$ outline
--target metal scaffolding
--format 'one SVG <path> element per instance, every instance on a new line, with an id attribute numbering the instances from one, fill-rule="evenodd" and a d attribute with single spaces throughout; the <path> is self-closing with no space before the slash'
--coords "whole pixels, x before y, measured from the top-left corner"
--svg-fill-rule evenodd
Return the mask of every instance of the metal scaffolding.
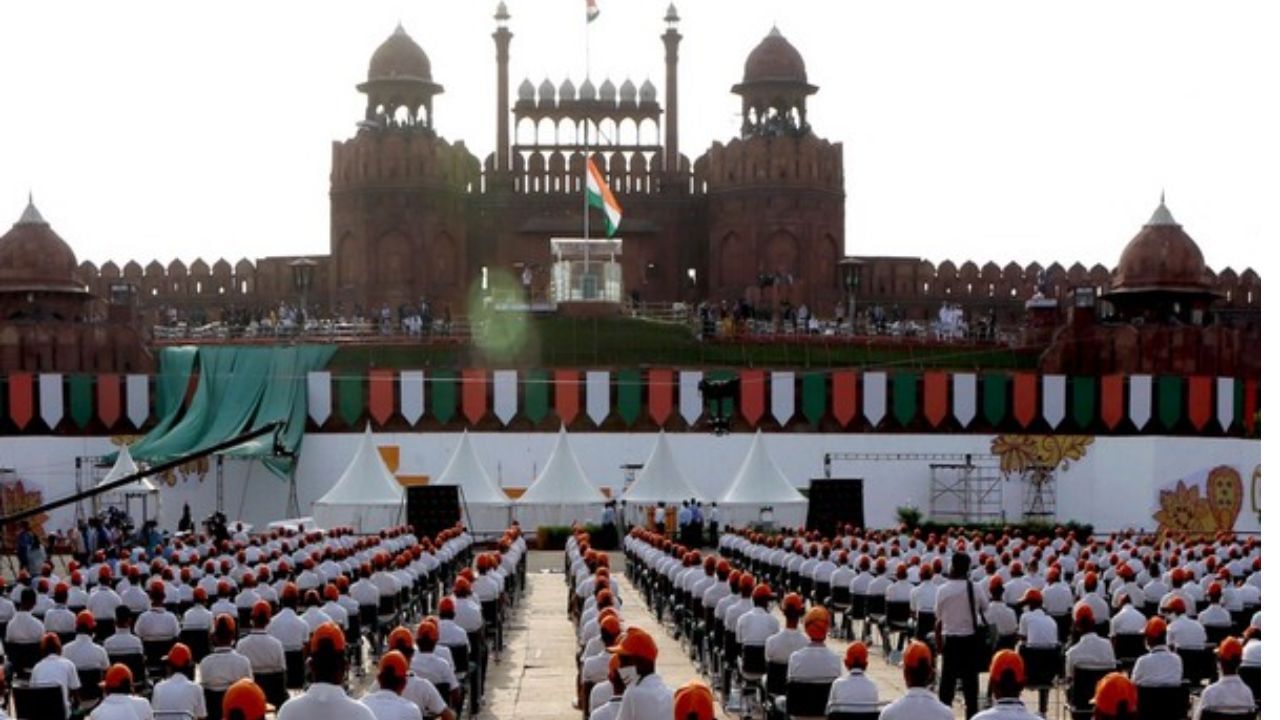
<path id="1" fill-rule="evenodd" d="M 837 462 L 927 462 L 930 475 L 930 494 L 928 517 L 932 521 L 971 523 L 984 522 L 1003 522 L 1005 518 L 1003 503 L 1003 476 L 999 469 L 999 457 L 987 454 L 943 453 L 859 453 L 839 452 L 824 454 L 824 476 L 831 479 L 833 464 Z"/>

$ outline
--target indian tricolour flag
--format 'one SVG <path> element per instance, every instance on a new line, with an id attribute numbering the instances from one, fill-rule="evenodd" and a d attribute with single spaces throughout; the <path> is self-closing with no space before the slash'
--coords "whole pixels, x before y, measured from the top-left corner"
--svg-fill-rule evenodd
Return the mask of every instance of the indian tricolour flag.
<path id="1" fill-rule="evenodd" d="M 596 0 L 586 0 L 587 10 L 587 21 L 590 22 L 596 19 L 600 12 Z"/>
<path id="2" fill-rule="evenodd" d="M 605 215 L 606 235 L 611 237 L 615 234 L 622 219 L 622 209 L 592 158 L 588 158 L 586 179 L 587 189 L 587 197 L 589 205 L 601 209 Z"/>

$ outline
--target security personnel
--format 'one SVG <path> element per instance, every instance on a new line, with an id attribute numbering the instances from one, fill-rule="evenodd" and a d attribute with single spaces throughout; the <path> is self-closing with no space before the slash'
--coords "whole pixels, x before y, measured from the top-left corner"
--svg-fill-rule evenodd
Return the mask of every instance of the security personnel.
<path id="1" fill-rule="evenodd" d="M 911 641 L 904 652 L 902 665 L 907 693 L 891 703 L 880 713 L 879 720 L 954 720 L 954 715 L 950 707 L 941 703 L 929 687 L 933 679 L 933 655 L 927 644 L 919 641 Z"/>
<path id="2" fill-rule="evenodd" d="M 1102 678 L 1097 684 L 1093 700 L 1094 709 L 1093 720 L 1137 720 L 1138 716 L 1137 708 L 1138 698 L 1137 686 L 1121 672 L 1113 672 Z"/>
<path id="3" fill-rule="evenodd" d="M 834 713 L 844 712 L 848 713 L 869 712 L 875 709 L 878 703 L 878 690 L 874 682 L 865 675 L 868 662 L 868 649 L 862 642 L 856 641 L 847 648 L 843 662 L 848 673 L 833 683 L 828 700 L 827 709 L 828 716 Z"/>
<path id="4" fill-rule="evenodd" d="M 615 720 L 667 720 L 673 717 L 673 692 L 656 672 L 655 668 L 658 652 L 655 641 L 644 629 L 633 626 L 624 632 L 617 646 L 610 650 L 619 656 L 619 676 L 628 687 Z"/>
<path id="5" fill-rule="evenodd" d="M 1029 711 L 1019 697 L 1025 685 L 1025 667 L 1022 659 L 1016 652 L 1009 650 L 1001 650 L 994 655 L 990 667 L 990 687 L 995 700 L 994 706 L 976 715 L 974 720 L 1033 720 L 1038 717 Z"/>
<path id="6" fill-rule="evenodd" d="M 1205 711 L 1216 711 L 1226 713 L 1235 713 L 1255 709 L 1256 701 L 1251 690 L 1237 674 L 1242 660 L 1243 646 L 1238 638 L 1229 637 L 1220 642 L 1217 652 L 1221 678 L 1203 691 L 1193 720 L 1199 720 Z"/>
<path id="7" fill-rule="evenodd" d="M 263 720 L 271 707 L 267 702 L 264 691 L 253 680 L 243 679 L 233 684 L 228 690 L 223 700 L 223 720 Z"/>
<path id="8" fill-rule="evenodd" d="M 344 689 L 347 671 L 344 633 L 335 623 L 325 623 L 310 638 L 308 663 L 313 680 L 305 692 L 292 698 L 281 707 L 277 716 L 277 720 L 377 720 L 367 706 L 349 698 Z"/>
<path id="9" fill-rule="evenodd" d="M 1181 685 L 1183 675 L 1182 660 L 1176 653 L 1172 652 L 1166 644 L 1167 625 L 1161 617 L 1152 617 L 1147 623 L 1144 633 L 1149 652 L 1137 659 L 1131 675 L 1133 682 L 1140 687 L 1173 687 Z"/>
<path id="10" fill-rule="evenodd" d="M 153 711 L 157 713 L 186 713 L 197 720 L 208 717 L 203 691 L 199 685 L 194 682 L 194 667 L 190 650 L 184 643 L 175 643 L 164 658 L 166 677 L 154 687 L 151 703 Z"/>

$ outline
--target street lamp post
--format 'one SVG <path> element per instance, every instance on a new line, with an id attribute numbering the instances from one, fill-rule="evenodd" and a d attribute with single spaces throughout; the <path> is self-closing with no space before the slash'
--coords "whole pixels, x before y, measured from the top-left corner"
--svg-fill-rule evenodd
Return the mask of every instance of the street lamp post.
<path id="1" fill-rule="evenodd" d="M 289 263 L 292 273 L 292 277 L 295 290 L 299 293 L 300 299 L 301 315 L 299 323 L 299 334 L 304 334 L 307 316 L 308 300 L 308 294 L 312 287 L 316 262 L 309 258 L 299 258 Z"/>

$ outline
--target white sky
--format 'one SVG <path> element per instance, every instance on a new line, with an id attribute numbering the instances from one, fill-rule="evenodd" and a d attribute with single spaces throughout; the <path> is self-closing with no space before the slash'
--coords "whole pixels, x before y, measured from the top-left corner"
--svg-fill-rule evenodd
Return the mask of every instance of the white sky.
<path id="1" fill-rule="evenodd" d="M 730 94 L 747 54 L 775 22 L 806 58 L 810 81 L 822 87 L 809 108 L 815 132 L 845 145 L 847 249 L 856 254 L 920 255 L 932 259 L 1105 263 L 1110 267 L 1166 189 L 1173 214 L 1200 243 L 1211 266 L 1266 269 L 1259 250 L 1280 240 L 1280 97 L 1278 88 L 1280 9 L 1275 2 L 1006 2 L 791 0 L 682 0 L 681 133 L 683 154 L 696 159 L 714 139 L 732 139 L 739 125 L 737 97 Z M 369 56 L 400 20 L 425 49 L 446 92 L 436 103 L 437 130 L 483 157 L 494 148 L 493 0 L 118 2 L 0 2 L 0 230 L 19 217 L 30 187 L 42 212 L 82 258 L 144 261 L 327 252 L 330 141 L 350 136 L 365 106 L 353 86 L 363 79 Z M 583 0 L 507 0 L 513 16 L 512 93 L 522 78 L 581 81 L 583 70 Z M 663 0 L 599 0 L 603 15 L 592 27 L 593 78 L 651 78 L 663 92 Z"/>

